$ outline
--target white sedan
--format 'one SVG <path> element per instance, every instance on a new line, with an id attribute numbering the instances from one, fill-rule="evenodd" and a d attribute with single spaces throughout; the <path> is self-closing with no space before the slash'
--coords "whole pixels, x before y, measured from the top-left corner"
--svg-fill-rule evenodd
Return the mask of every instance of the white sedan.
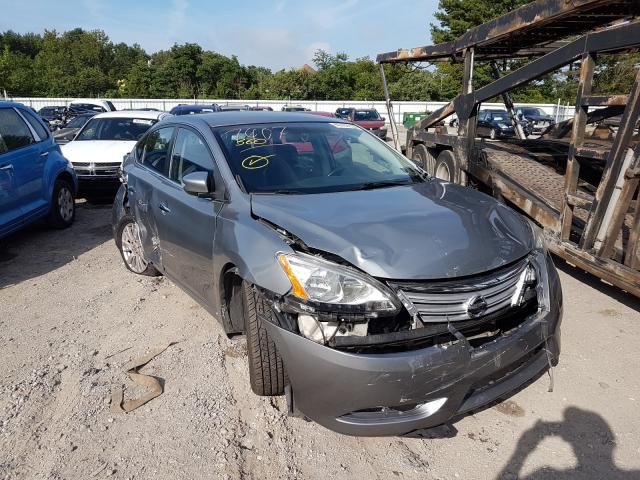
<path id="1" fill-rule="evenodd" d="M 81 190 L 112 188 L 119 180 L 119 172 L 124 156 L 132 150 L 137 142 L 151 126 L 170 115 L 164 112 L 148 111 L 114 111 L 96 115 L 90 120 L 86 124 L 72 141 L 61 146 L 63 154 L 72 164 L 79 180 Z"/>

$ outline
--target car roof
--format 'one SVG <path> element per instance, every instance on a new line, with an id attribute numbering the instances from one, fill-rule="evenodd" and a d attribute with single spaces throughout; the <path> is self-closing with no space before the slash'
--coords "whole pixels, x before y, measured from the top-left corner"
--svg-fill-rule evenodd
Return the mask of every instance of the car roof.
<path id="1" fill-rule="evenodd" d="M 23 104 L 18 102 L 8 101 L 0 101 L 0 108 L 10 108 L 17 107 L 28 108 Z"/>
<path id="2" fill-rule="evenodd" d="M 165 117 L 170 115 L 165 112 L 156 111 L 136 110 L 122 110 L 118 111 L 115 111 L 100 113 L 93 117 L 97 119 L 106 118 L 134 118 L 143 119 L 160 120 Z"/>
<path id="3" fill-rule="evenodd" d="M 196 125 L 204 122 L 211 127 L 216 127 L 262 123 L 350 123 L 340 119 L 332 117 L 327 117 L 305 113 L 261 111 L 248 111 L 233 111 L 210 113 L 188 116 L 171 117 L 171 121 Z"/>

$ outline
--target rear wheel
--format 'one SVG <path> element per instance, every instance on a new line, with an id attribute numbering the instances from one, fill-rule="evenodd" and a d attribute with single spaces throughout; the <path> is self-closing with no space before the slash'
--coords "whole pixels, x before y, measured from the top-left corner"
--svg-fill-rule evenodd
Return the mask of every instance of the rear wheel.
<path id="1" fill-rule="evenodd" d="M 429 149 L 422 144 L 416 144 L 413 149 L 412 160 L 421 167 L 428 173 L 433 176 L 434 174 L 436 159 Z"/>
<path id="2" fill-rule="evenodd" d="M 125 215 L 121 220 L 118 226 L 116 236 L 116 243 L 126 267 L 132 272 L 140 275 L 153 276 L 159 275 L 159 272 L 145 259 L 138 225 L 134 218 L 129 215 Z"/>
<path id="3" fill-rule="evenodd" d="M 53 190 L 51 204 L 51 210 L 49 216 L 49 223 L 55 228 L 67 228 L 73 223 L 75 216 L 75 197 L 73 188 L 67 180 L 61 178 L 56 180 Z"/>
<path id="4" fill-rule="evenodd" d="M 248 283 L 243 282 L 241 291 L 242 311 L 244 318 L 246 333 L 250 382 L 253 392 L 262 396 L 274 396 L 284 394 L 284 389 L 288 381 L 283 362 L 276 347 L 275 343 L 271 340 L 263 323 L 263 317 L 273 320 L 273 311 L 268 303 L 257 295 Z"/>
<path id="5" fill-rule="evenodd" d="M 443 150 L 438 156 L 436 163 L 435 172 L 435 176 L 440 179 L 446 181 L 450 182 L 454 182 L 455 176 L 455 158 L 453 152 L 449 150 Z"/>

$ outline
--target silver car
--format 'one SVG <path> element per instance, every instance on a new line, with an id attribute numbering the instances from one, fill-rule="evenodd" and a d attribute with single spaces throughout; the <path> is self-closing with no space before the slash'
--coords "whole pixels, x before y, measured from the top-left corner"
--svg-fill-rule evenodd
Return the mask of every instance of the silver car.
<path id="1" fill-rule="evenodd" d="M 511 209 L 476 191 L 432 178 L 371 133 L 342 120 L 297 113 L 225 112 L 168 118 L 151 127 L 123 164 L 123 183 L 113 205 L 113 235 L 128 269 L 141 275 L 165 274 L 221 321 L 228 335 L 246 334 L 251 388 L 259 395 L 286 395 L 291 414 L 302 414 L 335 431 L 353 435 L 409 435 L 442 424 L 512 393 L 558 362 L 562 298 L 558 276 L 537 228 Z"/>

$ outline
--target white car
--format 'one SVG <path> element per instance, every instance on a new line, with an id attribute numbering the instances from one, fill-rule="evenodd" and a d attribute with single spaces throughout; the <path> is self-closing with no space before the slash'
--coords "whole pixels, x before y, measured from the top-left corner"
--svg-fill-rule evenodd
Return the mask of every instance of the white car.
<path id="1" fill-rule="evenodd" d="M 153 124 L 170 115 L 164 112 L 150 111 L 115 111 L 99 114 L 90 119 L 71 142 L 61 146 L 63 154 L 72 164 L 76 172 L 81 190 L 104 189 L 111 189 L 119 183 L 119 172 L 124 156 L 132 150 L 136 143 Z"/>

